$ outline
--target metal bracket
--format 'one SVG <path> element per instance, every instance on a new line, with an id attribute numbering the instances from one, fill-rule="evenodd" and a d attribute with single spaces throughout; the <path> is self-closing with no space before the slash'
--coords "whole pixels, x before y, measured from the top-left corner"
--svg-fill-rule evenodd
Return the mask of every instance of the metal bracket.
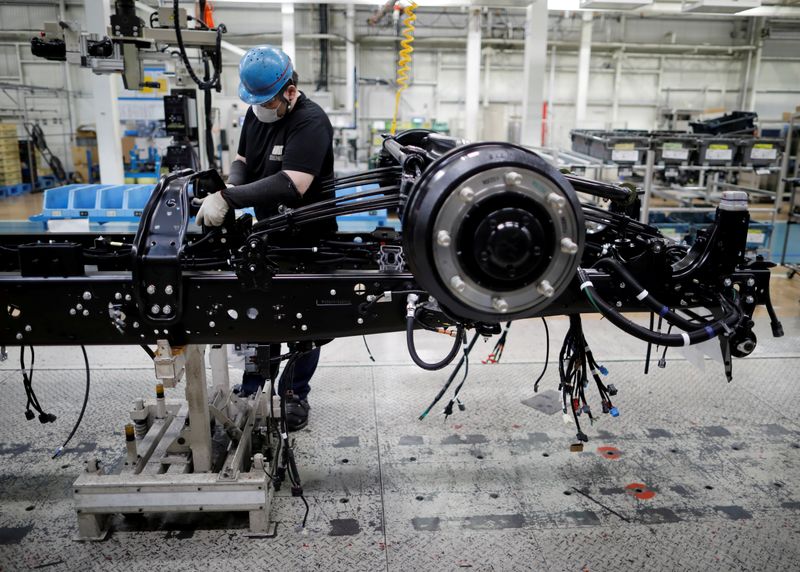
<path id="1" fill-rule="evenodd" d="M 184 373 L 186 360 L 183 346 L 172 348 L 167 340 L 161 339 L 157 341 L 156 356 L 154 360 L 155 376 L 165 387 L 173 388 L 179 383 L 182 378 Z"/>
<path id="2" fill-rule="evenodd" d="M 405 266 L 405 259 L 402 246 L 381 245 L 378 263 L 381 272 L 402 272 Z"/>

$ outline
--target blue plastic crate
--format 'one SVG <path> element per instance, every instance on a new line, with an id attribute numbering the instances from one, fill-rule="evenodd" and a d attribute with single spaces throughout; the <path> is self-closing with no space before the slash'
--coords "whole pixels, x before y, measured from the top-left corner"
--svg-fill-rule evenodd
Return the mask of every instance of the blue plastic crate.
<path id="1" fill-rule="evenodd" d="M 42 213 L 29 218 L 33 221 L 71 219 L 88 219 L 92 222 L 136 222 L 147 200 L 152 192 L 154 185 L 129 185 L 72 184 L 45 190 L 44 195 Z"/>
<path id="2" fill-rule="evenodd" d="M 0 186 L 0 197 L 15 196 L 23 194 L 31 191 L 31 185 L 26 183 L 18 183 L 20 184 Z"/>

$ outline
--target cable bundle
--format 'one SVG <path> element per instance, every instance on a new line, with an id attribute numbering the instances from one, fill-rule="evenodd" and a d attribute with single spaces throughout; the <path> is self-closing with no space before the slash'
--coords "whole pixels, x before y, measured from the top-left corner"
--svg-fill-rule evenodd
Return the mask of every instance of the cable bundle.
<path id="1" fill-rule="evenodd" d="M 512 322 L 507 322 L 501 335 L 494 347 L 491 353 L 487 356 L 486 360 L 482 360 L 481 364 L 496 364 L 501 360 L 509 330 Z"/>
<path id="2" fill-rule="evenodd" d="M 590 423 L 594 423 L 594 417 L 586 398 L 585 391 L 589 384 L 589 373 L 595 381 L 601 400 L 603 413 L 609 414 L 613 417 L 619 416 L 619 410 L 611 403 L 611 396 L 616 395 L 617 389 L 611 384 L 605 386 L 600 377 L 600 373 L 607 375 L 607 371 L 604 367 L 597 364 L 583 334 L 580 315 L 571 315 L 570 320 L 570 326 L 564 341 L 559 357 L 559 371 L 560 379 L 559 390 L 562 396 L 562 407 L 565 423 L 570 421 L 570 411 L 577 428 L 577 438 L 580 444 L 588 441 L 588 436 L 582 431 L 579 418 L 583 413 L 589 418 Z"/>

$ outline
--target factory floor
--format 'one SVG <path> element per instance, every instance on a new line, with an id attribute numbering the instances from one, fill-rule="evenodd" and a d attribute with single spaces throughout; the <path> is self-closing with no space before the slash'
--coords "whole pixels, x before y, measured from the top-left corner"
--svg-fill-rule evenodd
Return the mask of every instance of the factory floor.
<path id="1" fill-rule="evenodd" d="M 125 447 L 122 431 L 132 399 L 152 396 L 153 370 L 140 348 L 89 347 L 93 386 L 86 416 L 68 452 L 54 461 L 50 457 L 78 416 L 84 389 L 84 370 L 79 348 L 37 348 L 34 384 L 43 407 L 59 416 L 56 424 L 27 423 L 16 348 L 0 369 L 0 570 L 366 570 L 635 570 L 796 570 L 800 561 L 800 425 L 796 412 L 800 396 L 800 280 L 775 271 L 772 291 L 787 336 L 774 340 L 763 311 L 757 318 L 758 347 L 752 356 L 734 361 L 734 381 L 727 384 L 720 363 L 691 356 L 669 350 L 665 369 L 652 364 L 649 376 L 643 375 L 645 346 L 597 318 L 585 318 L 586 338 L 620 392 L 615 399 L 620 417 L 603 416 L 587 430 L 590 440 L 581 452 L 570 452 L 575 426 L 563 422 L 557 404 L 556 356 L 568 324 L 561 318 L 550 319 L 550 363 L 537 395 L 531 386 L 545 362 L 545 337 L 540 319 L 513 323 L 501 363 L 482 365 L 494 342 L 477 344 L 462 395 L 466 410 L 445 419 L 438 408 L 424 422 L 417 419 L 446 379 L 447 371 L 425 372 L 410 363 L 402 334 L 368 336 L 373 364 L 361 338 L 340 339 L 323 348 L 321 364 L 312 383 L 310 424 L 296 435 L 297 458 L 310 508 L 307 526 L 302 530 L 303 505 L 284 488 L 275 499 L 272 516 L 278 523 L 276 538 L 248 538 L 246 514 L 115 516 L 109 537 L 103 542 L 79 543 L 70 486 L 91 456 L 110 466 L 121 463 Z M 420 333 L 428 360 L 442 354 L 448 342 L 442 335 Z M 182 397 L 181 386 L 167 394 Z"/>

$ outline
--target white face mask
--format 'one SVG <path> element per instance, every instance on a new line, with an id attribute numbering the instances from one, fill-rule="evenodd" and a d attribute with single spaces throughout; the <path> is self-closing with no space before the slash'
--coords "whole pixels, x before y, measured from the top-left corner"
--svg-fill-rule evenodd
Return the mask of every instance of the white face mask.
<path id="1" fill-rule="evenodd" d="M 277 108 L 273 109 L 266 108 L 259 105 L 252 105 L 251 107 L 254 113 L 258 120 L 264 123 L 271 123 L 275 122 L 279 119 L 278 115 Z"/>

